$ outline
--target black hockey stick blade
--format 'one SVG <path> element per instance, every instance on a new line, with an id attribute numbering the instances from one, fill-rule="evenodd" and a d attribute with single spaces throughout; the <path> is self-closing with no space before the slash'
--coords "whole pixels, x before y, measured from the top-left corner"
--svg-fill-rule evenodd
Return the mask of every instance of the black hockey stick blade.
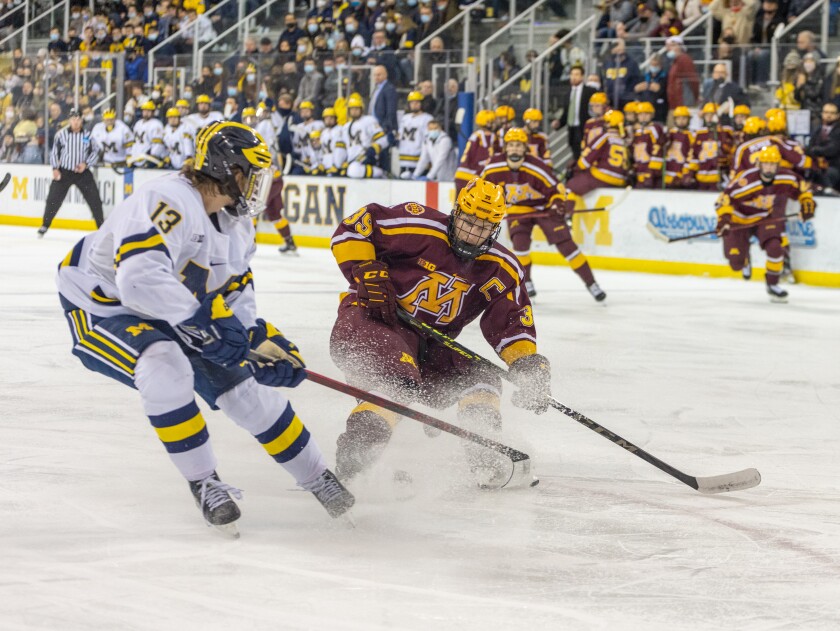
<path id="1" fill-rule="evenodd" d="M 692 488 L 706 494 L 713 494 L 747 489 L 758 485 L 762 478 L 757 470 L 751 469 L 716 476 L 696 477 L 685 473 L 668 464 L 582 414 L 549 397 L 549 405 L 569 417 L 608 439 L 615 444 Z M 425 333 L 447 347 L 466 358 L 492 369 L 502 378 L 510 382 L 511 378 L 508 371 L 480 355 L 474 353 L 443 333 L 398 308 L 397 313 L 399 318 L 417 330 Z"/>
<path id="2" fill-rule="evenodd" d="M 529 456 L 525 453 L 428 415 L 396 402 L 306 369 L 307 379 L 315 383 L 373 404 L 479 445 L 503 455 L 510 459 L 511 465 L 507 475 L 494 478 L 493 483 L 484 484 L 484 488 L 495 489 L 531 484 L 533 480 L 530 475 L 531 461 Z M 251 349 L 248 354 L 248 360 L 257 362 L 272 363 L 273 359 Z"/>
<path id="3" fill-rule="evenodd" d="M 10 172 L 7 172 L 6 174 L 0 182 L 0 192 L 1 192 L 6 188 L 10 181 L 12 176 Z"/>

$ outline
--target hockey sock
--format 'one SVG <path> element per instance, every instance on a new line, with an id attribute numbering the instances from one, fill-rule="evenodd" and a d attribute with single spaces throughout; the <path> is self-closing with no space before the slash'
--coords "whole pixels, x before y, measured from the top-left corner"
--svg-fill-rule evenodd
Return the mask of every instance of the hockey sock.
<path id="1" fill-rule="evenodd" d="M 556 244 L 557 249 L 566 259 L 573 270 L 583 281 L 587 287 L 595 282 L 594 276 L 584 254 L 571 239 Z"/>
<path id="2" fill-rule="evenodd" d="M 398 416 L 394 413 L 369 403 L 361 403 L 351 413 L 347 420 L 346 431 L 339 436 L 337 443 L 336 466 L 342 478 L 351 477 L 365 470 L 378 458 L 390 439 L 392 431 L 398 420 Z"/>
<path id="3" fill-rule="evenodd" d="M 767 257 L 766 268 L 766 281 L 767 285 L 777 285 L 784 265 L 784 249 L 778 239 L 773 239 L 764 244 L 764 246 Z"/>
<path id="4" fill-rule="evenodd" d="M 175 342 L 159 342 L 149 346 L 140 356 L 135 367 L 134 383 L 140 393 L 144 409 L 152 425 L 174 464 L 188 481 L 201 480 L 214 472 L 217 464 L 211 445 L 205 422 L 196 404 L 193 393 L 194 375 L 188 360 Z"/>
<path id="5" fill-rule="evenodd" d="M 287 240 L 291 237 L 291 233 L 289 221 L 284 217 L 273 224 L 275 228 L 283 239 Z"/>

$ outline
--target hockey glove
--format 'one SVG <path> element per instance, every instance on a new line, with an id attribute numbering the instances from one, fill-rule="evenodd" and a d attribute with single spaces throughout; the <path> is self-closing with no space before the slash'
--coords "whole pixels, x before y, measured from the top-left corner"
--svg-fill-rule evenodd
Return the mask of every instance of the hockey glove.
<path id="1" fill-rule="evenodd" d="M 802 221 L 807 221 L 813 218 L 815 214 L 816 206 L 815 200 L 811 197 L 803 197 L 800 201 L 800 217 Z"/>
<path id="2" fill-rule="evenodd" d="M 719 215 L 717 223 L 715 230 L 718 236 L 722 237 L 730 231 L 732 226 L 732 214 L 727 213 Z"/>
<path id="3" fill-rule="evenodd" d="M 256 319 L 256 326 L 249 330 L 251 347 L 261 355 L 276 361 L 287 361 L 300 368 L 305 367 L 305 363 L 296 345 L 285 337 L 276 327 L 262 319 Z"/>
<path id="4" fill-rule="evenodd" d="M 250 346 L 248 332 L 220 293 L 214 296 L 205 298 L 194 315 L 177 326 L 187 344 L 199 351 L 203 358 L 214 363 L 227 367 L 235 365 L 245 360 Z"/>
<path id="5" fill-rule="evenodd" d="M 366 165 L 373 166 L 377 164 L 378 156 L 375 149 L 372 146 L 366 149 L 363 162 Z"/>
<path id="6" fill-rule="evenodd" d="M 359 306 L 365 309 L 368 318 L 380 320 L 388 325 L 396 324 L 396 309 L 395 290 L 391 281 L 388 266 L 381 261 L 369 260 L 352 267 L 352 276 L 357 286 L 357 301 Z"/>
<path id="7" fill-rule="evenodd" d="M 511 402 L 517 407 L 533 411 L 537 414 L 543 414 L 549 406 L 549 399 L 551 395 L 550 382 L 550 364 L 546 357 L 537 353 L 521 357 L 510 364 L 509 373 L 511 380 L 520 388 L 512 394 Z"/>

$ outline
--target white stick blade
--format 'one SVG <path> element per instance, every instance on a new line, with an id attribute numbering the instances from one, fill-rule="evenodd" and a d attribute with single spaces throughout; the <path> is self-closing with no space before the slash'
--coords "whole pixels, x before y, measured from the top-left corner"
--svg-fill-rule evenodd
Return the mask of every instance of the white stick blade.
<path id="1" fill-rule="evenodd" d="M 717 476 L 697 477 L 698 487 L 698 491 L 705 494 L 715 494 L 734 491 L 738 491 L 752 488 L 760 484 L 761 480 L 761 476 L 757 469 L 751 468 L 740 471 Z"/>

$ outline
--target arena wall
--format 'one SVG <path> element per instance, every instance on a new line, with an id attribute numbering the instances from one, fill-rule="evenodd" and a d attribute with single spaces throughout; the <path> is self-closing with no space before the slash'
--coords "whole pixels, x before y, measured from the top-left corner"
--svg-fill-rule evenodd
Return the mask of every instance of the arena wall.
<path id="1" fill-rule="evenodd" d="M 655 238 L 652 229 L 672 237 L 714 229 L 714 193 L 668 191 L 641 191 L 617 189 L 599 189 L 584 199 L 586 207 L 609 207 L 609 211 L 577 214 L 573 217 L 573 234 L 595 268 L 656 273 L 703 275 L 721 277 L 736 276 L 724 262 L 720 241 L 715 236 L 668 244 Z M 443 209 L 451 208 L 454 197 L 453 184 L 394 180 L 355 180 L 308 177 L 288 177 L 285 188 L 286 213 L 298 244 L 310 247 L 326 247 L 338 222 L 372 200 L 386 205 L 412 200 Z M 840 199 L 818 198 L 817 214 L 812 222 L 788 221 L 792 249 L 792 261 L 798 281 L 808 284 L 840 287 Z M 51 178 L 49 166 L 8 164 L 0 168 L 12 174 L 11 182 L 0 194 L 0 223 L 38 227 Z M 108 168 L 99 168 L 96 174 L 106 214 L 135 188 L 161 176 L 161 171 L 137 170 L 121 175 Z M 94 227 L 87 207 L 74 187 L 54 223 L 54 227 L 90 230 Z M 564 265 L 566 261 L 537 233 L 533 258 L 535 264 Z M 270 224 L 261 221 L 257 241 L 278 244 L 280 239 Z M 764 265 L 763 254 L 754 247 L 754 268 Z M 757 269 L 754 279 L 759 280 L 763 277 Z"/>

